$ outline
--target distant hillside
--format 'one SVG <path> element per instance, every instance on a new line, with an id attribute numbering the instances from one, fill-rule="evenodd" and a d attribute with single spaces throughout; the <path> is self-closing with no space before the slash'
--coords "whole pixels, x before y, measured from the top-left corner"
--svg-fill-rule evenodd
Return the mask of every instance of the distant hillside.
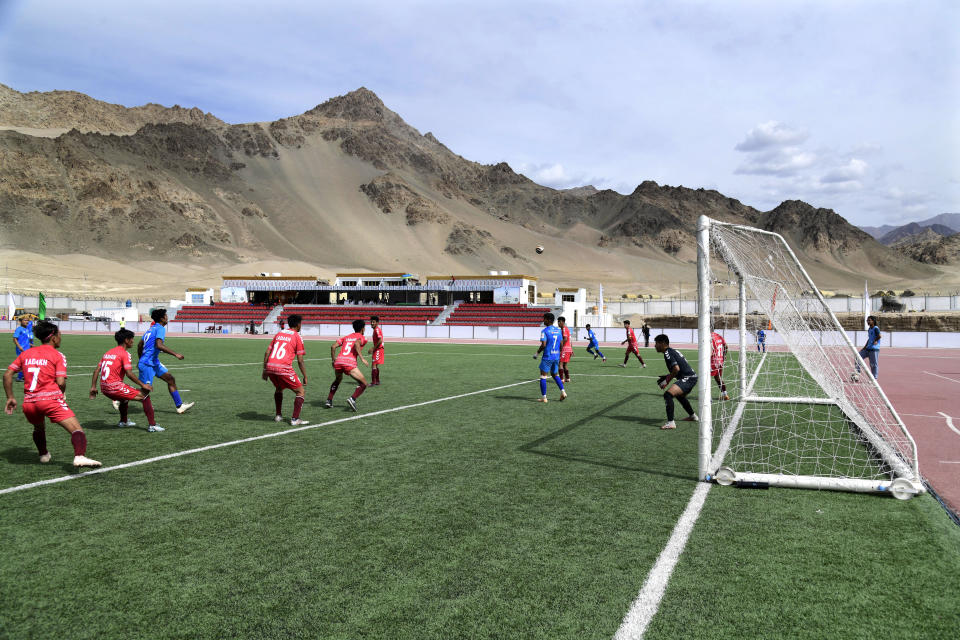
<path id="1" fill-rule="evenodd" d="M 919 262 L 936 265 L 960 266 L 960 232 L 949 236 L 941 236 L 937 234 L 929 234 L 924 237 L 912 236 L 912 241 L 896 247 L 904 255 Z"/>
<path id="2" fill-rule="evenodd" d="M 543 285 L 604 283 L 610 290 L 672 292 L 677 281 L 695 282 L 695 228 L 699 214 L 773 230 L 785 235 L 820 286 L 833 289 L 854 288 L 866 276 L 876 283 L 911 283 L 937 277 L 939 272 L 883 246 L 833 211 L 790 200 L 765 213 L 718 192 L 644 181 L 629 195 L 587 187 L 557 191 L 537 184 L 505 164 L 481 165 L 456 154 L 429 133 L 420 134 L 365 87 L 327 101 L 302 114 L 272 122 L 231 125 L 195 109 L 113 106 L 73 92 L 21 93 L 0 86 L 0 128 L 15 129 L 0 132 L 0 230 L 5 238 L 29 238 L 32 250 L 49 254 L 78 253 L 120 260 L 136 266 L 152 261 L 183 266 L 284 259 L 313 264 L 326 273 L 347 268 L 380 271 L 407 270 L 422 274 L 479 273 L 502 269 L 541 276 Z M 30 135 L 32 129 L 71 129 L 53 137 Z M 541 257 L 532 251 L 539 244 L 548 249 Z"/>
<path id="3" fill-rule="evenodd" d="M 927 219 L 898 226 L 896 225 L 883 225 L 878 227 L 866 226 L 859 227 L 877 239 L 880 239 L 899 229 L 913 225 L 920 227 L 928 227 L 938 225 L 945 227 L 951 231 L 948 233 L 937 232 L 943 235 L 948 235 L 952 233 L 960 232 L 960 213 L 944 213 Z"/>
<path id="4" fill-rule="evenodd" d="M 878 239 L 880 243 L 886 246 L 891 246 L 905 239 L 922 234 L 926 231 L 928 231 L 939 236 L 948 236 L 957 232 L 946 226 L 939 224 L 934 224 L 923 226 L 918 223 L 911 223 L 897 228 Z"/>

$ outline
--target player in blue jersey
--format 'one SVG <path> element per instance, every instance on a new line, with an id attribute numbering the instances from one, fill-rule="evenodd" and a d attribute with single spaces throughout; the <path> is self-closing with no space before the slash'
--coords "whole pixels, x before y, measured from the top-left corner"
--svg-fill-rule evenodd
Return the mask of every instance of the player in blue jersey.
<path id="1" fill-rule="evenodd" d="M 26 318 L 21 317 L 13 335 L 13 339 L 15 346 L 16 356 L 19 356 L 22 352 L 31 348 L 33 339 L 32 327 Z M 16 380 L 22 382 L 24 379 L 22 371 L 17 371 Z"/>
<path id="2" fill-rule="evenodd" d="M 876 321 L 876 317 L 871 315 L 867 319 L 868 327 L 866 344 L 859 352 L 859 357 L 869 360 L 870 369 L 875 379 L 878 379 L 879 369 L 879 354 L 881 334 Z M 860 367 L 858 362 L 857 367 L 857 372 L 859 373 Z"/>
<path id="3" fill-rule="evenodd" d="M 548 312 L 543 315 L 544 328 L 541 333 L 541 340 L 537 353 L 533 356 L 535 360 L 542 353 L 540 364 L 540 383 L 541 397 L 538 402 L 547 403 L 547 380 L 551 376 L 561 391 L 559 400 L 563 401 L 567 396 L 563 383 L 559 376 L 559 366 L 563 341 L 563 335 L 561 329 L 553 325 L 555 318 L 553 314 Z"/>
<path id="4" fill-rule="evenodd" d="M 175 403 L 178 413 L 184 413 L 192 407 L 194 403 L 182 403 L 174 376 L 159 362 L 159 354 L 163 352 L 172 356 L 179 360 L 183 360 L 184 356 L 166 347 L 164 343 L 166 332 L 165 328 L 168 322 L 166 309 L 155 309 L 151 314 L 154 324 L 146 331 L 138 344 L 138 364 L 139 378 L 143 383 L 152 384 L 153 378 L 158 377 L 167 383 L 169 392 Z"/>
<path id="5" fill-rule="evenodd" d="M 765 341 L 766 337 L 765 332 L 762 328 L 757 331 L 757 346 L 758 352 L 766 353 Z"/>
<path id="6" fill-rule="evenodd" d="M 587 338 L 589 341 L 586 351 L 594 356 L 594 359 L 601 357 L 603 363 L 607 360 L 600 350 L 599 347 L 598 341 L 595 334 L 591 328 L 591 324 L 586 324 L 585 326 L 587 333 Z"/>

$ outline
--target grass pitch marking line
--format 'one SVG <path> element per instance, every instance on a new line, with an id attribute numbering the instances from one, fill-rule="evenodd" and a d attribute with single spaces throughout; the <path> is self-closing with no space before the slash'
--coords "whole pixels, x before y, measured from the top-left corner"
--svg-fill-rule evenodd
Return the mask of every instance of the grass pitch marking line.
<path id="1" fill-rule="evenodd" d="M 671 576 L 696 522 L 712 485 L 699 482 L 686 508 L 675 526 L 670 538 L 647 577 L 637 597 L 632 604 L 615 635 L 613 640 L 638 640 L 642 638 L 647 628 L 657 611 Z"/>
<path id="2" fill-rule="evenodd" d="M 943 412 L 937 412 L 945 418 L 947 426 L 955 433 L 960 436 L 960 430 L 954 426 L 952 417 L 947 414 Z"/>
<path id="3" fill-rule="evenodd" d="M 0 495 L 89 476 L 138 466 L 225 447 L 252 442 L 332 425 L 424 406 L 504 389 L 531 383 L 537 380 L 522 381 L 481 390 L 421 402 L 352 416 L 320 423 L 308 425 L 227 442 L 215 444 L 107 467 L 102 467 L 81 473 L 58 477 L 17 486 L 0 489 Z"/>
<path id="4" fill-rule="evenodd" d="M 960 380 L 956 380 L 939 374 L 927 371 L 922 372 L 932 376 L 938 377 L 951 382 L 958 384 L 960 384 Z"/>

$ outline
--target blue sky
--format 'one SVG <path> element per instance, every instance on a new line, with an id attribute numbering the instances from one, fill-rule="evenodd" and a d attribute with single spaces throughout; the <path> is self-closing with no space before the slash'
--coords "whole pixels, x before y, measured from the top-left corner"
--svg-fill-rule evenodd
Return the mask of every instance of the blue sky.
<path id="1" fill-rule="evenodd" d="M 20 91 L 75 90 L 106 101 L 132 106 L 151 102 L 198 107 L 232 123 L 271 120 L 301 113 L 328 99 L 365 85 L 420 132 L 430 131 L 460 156 L 486 164 L 504 161 L 540 183 L 561 188 L 591 184 L 629 194 L 641 181 L 714 189 L 765 211 L 790 198 L 833 209 L 856 224 L 900 223 L 960 209 L 960 2 L 558 2 L 440 1 L 210 2 L 0 0 L 0 82 Z"/>

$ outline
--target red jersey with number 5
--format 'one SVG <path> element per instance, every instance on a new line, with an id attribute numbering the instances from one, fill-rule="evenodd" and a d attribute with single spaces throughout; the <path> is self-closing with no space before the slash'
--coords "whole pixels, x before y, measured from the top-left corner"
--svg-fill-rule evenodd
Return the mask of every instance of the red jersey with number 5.
<path id="1" fill-rule="evenodd" d="M 341 346 L 341 350 L 334 363 L 336 365 L 348 365 L 357 366 L 357 350 L 365 345 L 368 341 L 361 333 L 355 332 L 339 338 L 336 342 L 337 346 Z"/>
<path id="2" fill-rule="evenodd" d="M 62 398 L 63 394 L 56 381 L 56 377 L 67 377 L 67 365 L 65 356 L 51 345 L 43 344 L 21 353 L 7 368 L 15 372 L 22 371 L 24 375 L 24 403 L 31 403 L 53 398 Z"/>
<path id="3" fill-rule="evenodd" d="M 125 371 L 129 371 L 133 368 L 130 353 L 122 346 L 117 346 L 104 354 L 99 364 L 100 376 L 100 385 L 103 390 L 114 390 L 125 386 L 123 380 Z"/>
<path id="4" fill-rule="evenodd" d="M 271 343 L 266 368 L 267 373 L 288 374 L 293 372 L 293 360 L 296 355 L 304 355 L 305 351 L 302 339 L 299 333 L 288 328 L 277 333 Z"/>

